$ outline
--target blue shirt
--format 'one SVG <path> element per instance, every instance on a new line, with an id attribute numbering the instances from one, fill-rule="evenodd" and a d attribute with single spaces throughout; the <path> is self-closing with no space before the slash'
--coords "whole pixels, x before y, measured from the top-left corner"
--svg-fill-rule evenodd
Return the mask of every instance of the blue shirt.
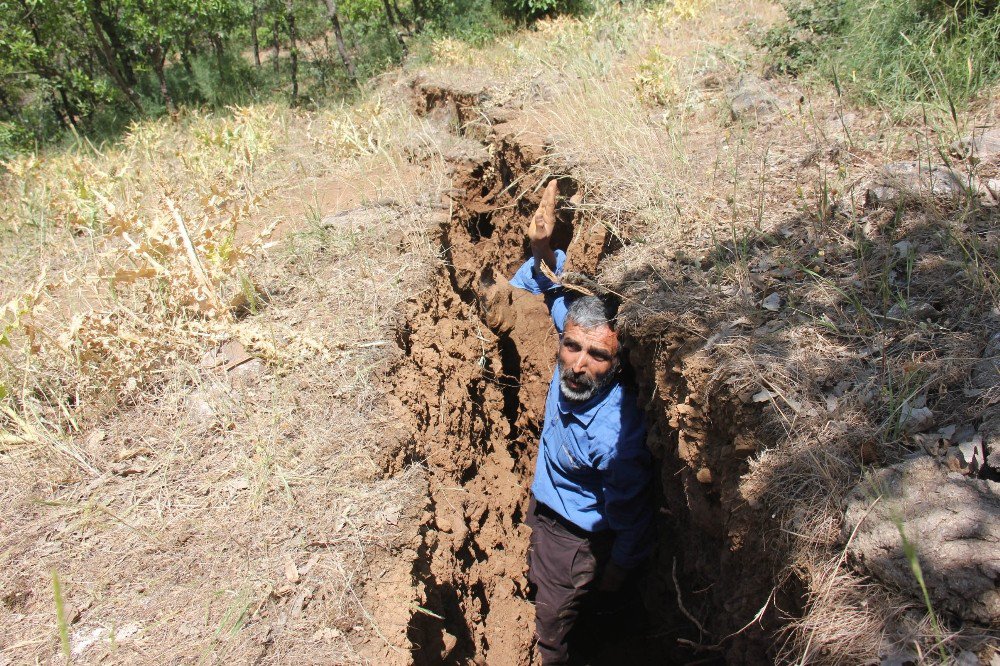
<path id="1" fill-rule="evenodd" d="M 560 393 L 558 367 L 550 384 L 546 401 L 544 422 L 532 490 L 536 499 L 580 528 L 593 533 L 611 528 L 615 533 L 611 559 L 622 568 L 632 568 L 648 555 L 651 543 L 648 532 L 652 516 L 647 490 L 651 476 L 651 457 L 645 445 L 645 424 L 634 394 L 617 381 L 584 403 L 569 402 Z M 511 281 L 512 285 L 536 294 L 543 294 L 560 336 L 564 328 L 567 306 L 563 290 L 538 271 L 533 257 L 519 269 Z M 556 274 L 561 274 L 566 258 L 565 253 L 556 250 Z"/>

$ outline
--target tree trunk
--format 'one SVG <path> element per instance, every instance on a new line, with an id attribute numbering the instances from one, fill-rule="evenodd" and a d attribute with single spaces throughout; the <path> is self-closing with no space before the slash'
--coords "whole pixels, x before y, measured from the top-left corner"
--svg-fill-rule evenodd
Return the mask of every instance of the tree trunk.
<path id="1" fill-rule="evenodd" d="M 190 79 L 194 81 L 195 76 L 190 58 L 190 54 L 193 50 L 189 36 L 185 41 L 180 53 L 180 59 L 185 72 Z"/>
<path id="2" fill-rule="evenodd" d="M 407 31 L 407 32 L 412 34 L 412 24 L 410 21 L 402 11 L 399 6 L 397 0 L 392 0 L 392 5 L 394 9 L 397 19 L 400 23 Z"/>
<path id="3" fill-rule="evenodd" d="M 397 42 L 401 49 L 404 56 L 407 54 L 407 48 L 404 39 L 398 30 L 396 30 L 394 26 L 395 22 L 393 14 L 390 6 L 388 0 L 382 0 L 387 20 L 387 26 L 389 30 L 395 37 Z"/>
<path id="4" fill-rule="evenodd" d="M 285 15 L 289 39 L 290 43 L 289 48 L 291 71 L 291 77 L 292 89 L 291 101 L 292 105 L 298 104 L 298 58 L 297 31 L 295 17 L 293 10 L 292 0 L 286 0 L 285 5 Z"/>
<path id="5" fill-rule="evenodd" d="M 130 103 L 139 114 L 143 114 L 144 110 L 134 90 L 121 70 L 110 43 L 94 6 L 88 2 L 88 13 L 92 23 L 94 36 L 103 59 L 103 66 Z"/>
<path id="6" fill-rule="evenodd" d="M 280 42 L 279 23 L 279 19 L 275 17 L 272 24 L 272 43 L 274 51 L 273 65 L 276 72 L 279 70 Z"/>
<path id="7" fill-rule="evenodd" d="M 419 32 L 423 17 L 425 16 L 424 6 L 422 0 L 412 0 L 415 18 L 416 28 Z"/>
<path id="8" fill-rule="evenodd" d="M 385 10 L 388 22 L 390 26 L 398 25 L 398 19 L 395 17 L 390 4 L 388 0 L 382 0 L 383 5 Z"/>
<path id="9" fill-rule="evenodd" d="M 164 66 L 167 53 L 165 49 L 159 44 L 155 44 L 151 49 L 151 60 L 155 75 L 157 79 L 162 97 L 167 111 L 172 117 L 176 115 L 176 107 L 169 92 L 164 73 Z"/>
<path id="10" fill-rule="evenodd" d="M 342 61 L 348 74 L 349 79 L 353 84 L 357 85 L 357 78 L 354 65 L 349 55 L 345 45 L 341 28 L 337 7 L 336 0 L 325 0 L 328 13 L 328 17 L 332 25 L 339 54 Z"/>
<path id="11" fill-rule="evenodd" d="M 216 34 L 210 34 L 209 38 L 212 44 L 220 80 L 225 80 L 224 44 L 220 35 Z"/>
<path id="12" fill-rule="evenodd" d="M 134 87 L 138 80 L 136 76 L 129 51 L 125 46 L 119 34 L 117 23 L 103 11 L 100 0 L 88 0 L 87 5 L 92 21 L 97 25 L 106 37 L 106 41 L 110 44 L 111 53 L 116 59 L 121 75 L 130 88 Z"/>
<path id="13" fill-rule="evenodd" d="M 254 0 L 252 8 L 251 23 L 251 36 L 255 66 L 259 69 L 261 67 L 260 52 L 260 48 L 258 36 L 258 31 L 260 15 L 260 9 L 257 0 Z"/>
<path id="14" fill-rule="evenodd" d="M 41 77 L 49 81 L 58 95 L 58 100 L 53 98 L 52 103 L 53 111 L 65 127 L 76 129 L 76 123 L 74 119 L 74 109 L 67 96 L 64 81 L 59 71 L 65 71 L 65 68 L 61 70 L 57 67 L 53 67 L 49 62 L 32 57 L 31 62 L 34 69 Z M 40 53 L 44 53 L 46 50 L 41 35 L 40 30 L 31 7 L 26 4 L 25 0 L 21 0 L 20 4 L 28 21 L 33 40 Z"/>

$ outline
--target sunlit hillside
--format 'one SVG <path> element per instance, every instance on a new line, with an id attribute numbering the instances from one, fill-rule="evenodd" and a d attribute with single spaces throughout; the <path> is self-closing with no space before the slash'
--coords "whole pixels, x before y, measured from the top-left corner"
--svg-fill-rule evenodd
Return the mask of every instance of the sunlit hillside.
<path id="1" fill-rule="evenodd" d="M 395 6 L 386 32 L 362 6 L 342 8 L 359 86 L 349 81 L 326 6 L 300 16 L 299 42 L 279 41 L 273 61 L 289 68 L 292 47 L 329 55 L 301 61 L 306 100 L 256 92 L 226 104 L 135 88 L 141 104 L 163 104 L 116 126 L 62 127 L 44 144 L 2 142 L 0 229 L 0 663 L 538 663 L 527 579 L 525 510 L 556 341 L 541 300 L 513 300 L 509 325 L 490 317 L 488 286 L 525 261 L 524 226 L 550 179 L 559 181 L 557 243 L 570 257 L 564 285 L 613 295 L 655 462 L 656 548 L 630 605 L 642 619 L 593 645 L 590 663 L 994 663 L 997 649 L 1000 446 L 1000 135 L 994 54 L 982 41 L 999 16 L 991 3 L 962 3 L 904 29 L 913 53 L 892 41 L 887 18 L 866 33 L 858 28 L 863 3 L 851 2 L 834 25 L 829 2 L 790 6 L 679 1 L 549 8 L 517 29 L 491 10 L 497 34 L 444 22 L 433 7 Z M 865 33 L 872 51 L 925 70 L 904 80 L 847 58 Z M 182 91 L 183 57 L 205 55 L 179 48 L 160 64 L 171 90 Z M 253 49 L 225 44 L 235 80 L 255 68 Z M 936 25 L 948 48 L 922 55 Z M 387 36 L 392 57 L 384 60 L 372 43 Z M 894 3 L 892 27 L 913 18 Z M 34 103 L 23 80 L 18 104 Z M 115 103 L 130 105 L 123 83 Z"/>

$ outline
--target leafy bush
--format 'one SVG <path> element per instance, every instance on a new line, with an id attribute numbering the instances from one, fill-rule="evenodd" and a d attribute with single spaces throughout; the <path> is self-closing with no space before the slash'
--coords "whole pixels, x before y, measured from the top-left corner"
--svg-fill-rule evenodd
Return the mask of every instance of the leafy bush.
<path id="1" fill-rule="evenodd" d="M 790 23 L 769 30 L 764 37 L 761 45 L 767 49 L 771 68 L 782 74 L 797 75 L 817 64 L 823 51 L 823 47 L 831 37 L 841 32 L 845 26 L 842 11 L 845 0 L 788 0 L 783 4 Z"/>
<path id="2" fill-rule="evenodd" d="M 588 6 L 587 0 L 495 0 L 499 10 L 505 15 L 522 23 L 530 23 L 542 18 L 563 14 L 578 14 L 584 12 Z"/>

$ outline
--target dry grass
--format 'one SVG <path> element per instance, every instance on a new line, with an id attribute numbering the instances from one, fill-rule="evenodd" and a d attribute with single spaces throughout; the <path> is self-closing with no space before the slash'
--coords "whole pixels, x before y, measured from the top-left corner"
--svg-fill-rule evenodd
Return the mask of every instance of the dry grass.
<path id="1" fill-rule="evenodd" d="M 8 165 L 3 221 L 16 240 L 5 247 L 2 293 L 4 337 L 8 347 L 0 379 L 6 399 L 56 431 L 79 431 L 80 419 L 135 395 L 165 365 L 226 337 L 238 337 L 256 353 L 274 355 L 265 336 L 253 330 L 256 322 L 239 322 L 240 314 L 261 305 L 253 265 L 274 244 L 274 229 L 322 213 L 319 197 L 328 198 L 323 187 L 339 187 L 351 199 L 395 197 L 400 205 L 411 203 L 415 194 L 441 174 L 432 167 L 414 183 L 407 183 L 408 161 L 434 152 L 434 140 L 406 111 L 385 109 L 377 99 L 361 107 L 306 115 L 272 107 L 236 109 L 231 117 L 210 118 L 195 114 L 178 124 L 163 122 L 137 125 L 121 144 L 101 151 L 89 146 L 47 156 L 29 156 Z M 317 351 L 315 341 L 297 340 L 301 355 Z"/>
<path id="2" fill-rule="evenodd" d="M 378 377 L 391 362 L 398 303 L 424 288 L 428 272 L 438 259 L 423 218 L 445 182 L 440 154 L 449 137 L 399 107 L 389 108 L 375 96 L 361 106 L 308 114 L 271 106 L 136 125 L 120 144 L 27 156 L 6 166 L 0 292 L 4 301 L 0 409 L 2 587 L 0 661 L 50 660 L 59 650 L 48 570 L 60 573 L 75 658 L 90 663 L 110 657 L 148 663 L 229 658 L 361 662 L 405 643 L 405 622 L 369 607 L 364 585 L 374 579 L 404 604 L 410 595 L 410 558 L 397 555 L 415 530 L 423 495 L 419 469 L 383 479 L 384 456 L 400 434 L 385 409 Z M 214 366 L 212 351 L 225 341 L 237 341 L 254 360 L 229 370 Z"/>

